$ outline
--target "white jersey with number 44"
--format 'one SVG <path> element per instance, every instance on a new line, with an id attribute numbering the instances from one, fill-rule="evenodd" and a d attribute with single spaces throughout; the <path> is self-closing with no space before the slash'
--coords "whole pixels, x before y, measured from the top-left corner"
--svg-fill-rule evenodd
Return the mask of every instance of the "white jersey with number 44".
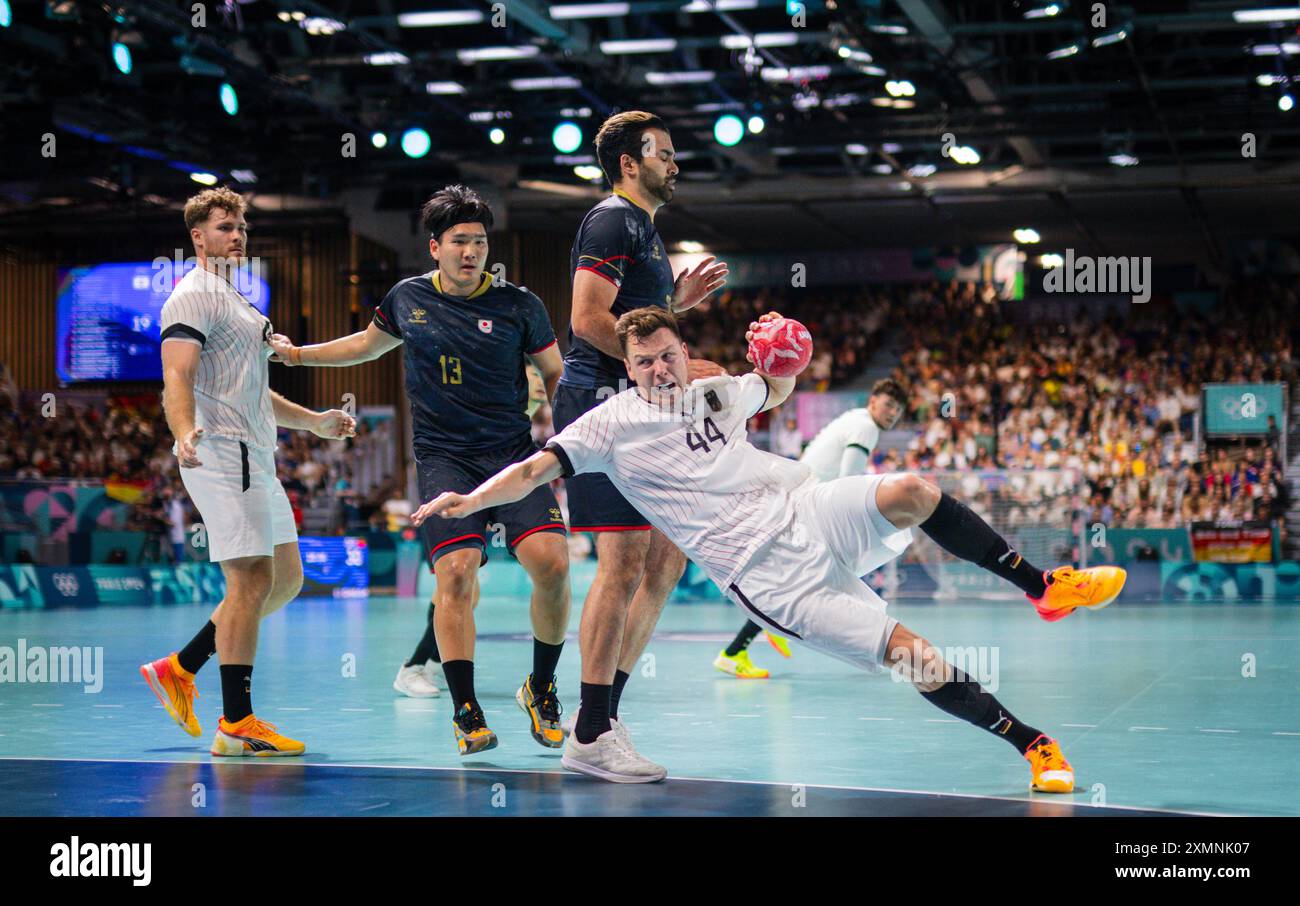
<path id="1" fill-rule="evenodd" d="M 618 394 L 592 409 L 553 437 L 545 447 L 559 458 L 566 476 L 587 472 L 603 472 L 642 515 L 704 569 L 720 587 L 726 588 L 765 544 L 789 523 L 793 515 L 791 491 L 814 480 L 808 466 L 759 450 L 747 441 L 746 421 L 765 406 L 769 390 L 764 379 L 753 373 L 716 383 L 721 410 L 716 412 L 703 395 L 684 411 L 665 412 L 641 396 L 636 387 Z"/>

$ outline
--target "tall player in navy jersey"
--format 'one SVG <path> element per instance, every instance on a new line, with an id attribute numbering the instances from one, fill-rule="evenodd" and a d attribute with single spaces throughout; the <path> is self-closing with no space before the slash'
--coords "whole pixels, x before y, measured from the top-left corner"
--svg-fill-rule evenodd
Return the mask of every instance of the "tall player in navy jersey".
<path id="1" fill-rule="evenodd" d="M 595 139 L 598 160 L 614 191 L 583 218 L 572 248 L 573 293 L 569 349 L 553 407 L 553 423 L 558 432 L 627 386 L 627 373 L 614 325 L 626 311 L 651 306 L 679 312 L 692 308 L 725 283 L 727 267 L 709 257 L 674 279 L 666 248 L 654 225 L 655 211 L 672 200 L 678 168 L 668 128 L 657 115 L 629 110 L 605 120 Z M 664 770 L 636 754 L 617 715 L 621 692 L 651 634 L 664 603 L 685 569 L 685 556 L 600 473 L 570 476 L 566 481 L 571 530 L 596 533 L 597 572 L 585 602 L 580 627 L 582 661 L 581 704 L 573 732 L 582 743 L 602 742 L 584 752 L 609 751 L 599 757 L 612 763 L 636 762 L 630 773 L 651 774 Z M 721 374 L 722 369 L 712 363 L 698 362 L 691 379 Z"/>
<path id="2" fill-rule="evenodd" d="M 398 282 L 380 303 L 367 330 L 318 345 L 297 348 L 279 334 L 272 341 L 278 359 L 292 365 L 344 366 L 372 360 L 403 343 L 406 387 L 411 407 L 419 490 L 423 500 L 445 491 L 468 492 L 497 471 L 534 453 L 527 410 L 529 395 L 525 359 L 537 367 L 552 399 L 563 366 L 549 318 L 541 300 L 526 289 L 484 273 L 493 214 L 480 197 L 464 186 L 449 186 L 432 196 L 420 213 L 437 270 Z M 423 534 L 436 581 L 434 621 L 442 669 L 454 707 L 453 728 L 462 756 L 495 747 L 497 741 L 476 699 L 473 676 L 475 629 L 473 610 L 479 595 L 477 571 L 487 560 L 487 540 L 500 525 L 509 552 L 524 566 L 532 581 L 533 670 L 516 694 L 517 703 L 529 715 L 532 737 L 551 749 L 564 745 L 554 675 L 563 645 L 569 614 L 568 552 L 561 512 L 550 487 L 543 487 L 519 501 L 464 520 L 427 522 Z"/>

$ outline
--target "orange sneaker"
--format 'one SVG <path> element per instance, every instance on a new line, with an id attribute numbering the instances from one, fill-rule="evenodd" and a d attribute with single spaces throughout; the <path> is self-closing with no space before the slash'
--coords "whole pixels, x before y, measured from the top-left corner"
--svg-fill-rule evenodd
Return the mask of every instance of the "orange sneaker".
<path id="1" fill-rule="evenodd" d="M 1056 621 L 1068 615 L 1079 607 L 1098 609 L 1105 607 L 1115 600 L 1126 582 L 1126 570 L 1113 566 L 1100 566 L 1079 570 L 1069 566 L 1061 566 L 1045 574 L 1044 578 L 1048 582 L 1046 591 L 1041 598 L 1028 598 L 1043 619 L 1049 621 Z"/>
<path id="2" fill-rule="evenodd" d="M 222 715 L 210 754 L 218 756 L 249 756 L 266 757 L 299 756 L 305 752 L 305 744 L 277 733 L 276 725 L 261 721 L 251 714 L 234 724 L 228 722 Z"/>
<path id="3" fill-rule="evenodd" d="M 193 681 L 195 676 L 187 672 L 180 665 L 175 652 L 169 655 L 141 666 L 139 672 L 169 714 L 190 736 L 197 737 L 201 734 L 201 727 L 193 711 L 193 701 L 198 694 Z"/>
<path id="4" fill-rule="evenodd" d="M 1032 773 L 1031 790 L 1036 792 L 1055 793 L 1071 793 L 1074 788 L 1074 774 L 1071 766 L 1065 758 L 1057 741 L 1041 734 L 1023 756 L 1031 763 Z"/>

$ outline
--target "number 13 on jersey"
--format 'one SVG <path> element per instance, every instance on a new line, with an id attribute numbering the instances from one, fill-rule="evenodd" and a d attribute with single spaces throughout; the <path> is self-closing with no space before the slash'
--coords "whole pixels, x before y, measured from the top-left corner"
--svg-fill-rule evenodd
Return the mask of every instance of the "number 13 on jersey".
<path id="1" fill-rule="evenodd" d="M 440 355 L 439 359 L 442 371 L 442 380 L 443 384 L 452 384 L 457 385 L 462 384 L 462 368 L 460 358 Z"/>
<path id="2" fill-rule="evenodd" d="M 704 429 L 703 435 L 687 427 L 687 442 L 690 449 L 695 450 L 701 450 L 707 454 L 710 450 L 710 441 L 726 444 L 726 438 L 714 423 L 711 417 L 705 417 L 703 421 Z"/>

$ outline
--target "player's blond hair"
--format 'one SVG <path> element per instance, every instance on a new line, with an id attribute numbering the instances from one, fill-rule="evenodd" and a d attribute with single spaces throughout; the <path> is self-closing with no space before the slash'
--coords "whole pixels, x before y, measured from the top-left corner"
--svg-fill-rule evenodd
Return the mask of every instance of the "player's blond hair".
<path id="1" fill-rule="evenodd" d="M 662 328 L 668 328 L 680 341 L 681 335 L 676 318 L 668 309 L 656 307 L 643 307 L 626 312 L 618 318 L 615 327 L 616 336 L 625 355 L 630 337 L 640 340 L 647 338 Z"/>
<path id="2" fill-rule="evenodd" d="M 246 211 L 247 203 L 245 198 L 226 186 L 204 190 L 187 200 L 184 210 L 184 218 L 187 229 L 192 229 L 208 220 L 214 209 L 222 209 L 234 215 L 241 215 Z"/>

